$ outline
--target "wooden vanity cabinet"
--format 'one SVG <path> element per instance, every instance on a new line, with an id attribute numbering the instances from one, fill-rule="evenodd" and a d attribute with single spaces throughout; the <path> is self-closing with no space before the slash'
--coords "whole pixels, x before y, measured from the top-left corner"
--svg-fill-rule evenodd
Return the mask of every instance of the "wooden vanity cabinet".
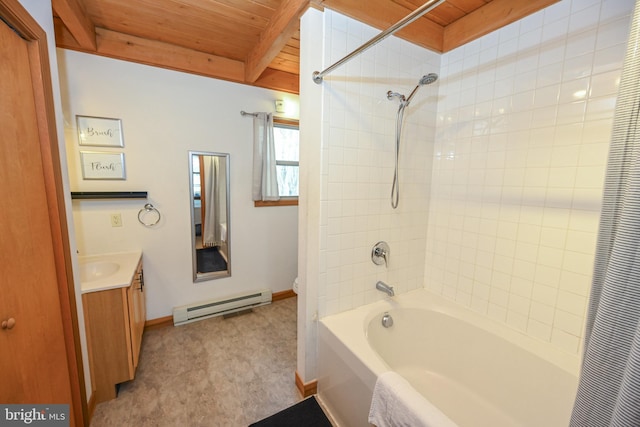
<path id="1" fill-rule="evenodd" d="M 82 294 L 83 301 L 93 388 L 96 403 L 116 398 L 117 393 L 116 385 L 120 383 L 134 379 L 139 357 L 143 331 L 146 315 L 142 260 L 139 261 L 132 283 L 127 287 L 111 289 Z"/>

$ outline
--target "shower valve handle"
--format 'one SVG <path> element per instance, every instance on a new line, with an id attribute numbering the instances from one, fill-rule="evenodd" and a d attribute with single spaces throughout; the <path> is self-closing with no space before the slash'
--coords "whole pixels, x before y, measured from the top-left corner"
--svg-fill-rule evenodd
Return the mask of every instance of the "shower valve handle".
<path id="1" fill-rule="evenodd" d="M 371 255 L 372 260 L 374 264 L 379 265 L 384 264 L 387 268 L 388 266 L 390 250 L 388 245 L 385 241 L 380 241 L 374 245 Z"/>

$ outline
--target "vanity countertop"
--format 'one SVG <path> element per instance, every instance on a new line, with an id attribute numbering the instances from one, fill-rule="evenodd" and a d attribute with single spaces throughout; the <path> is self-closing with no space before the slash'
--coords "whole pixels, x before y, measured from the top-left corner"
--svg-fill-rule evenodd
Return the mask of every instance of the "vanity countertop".
<path id="1" fill-rule="evenodd" d="M 81 288 L 81 293 L 85 293 L 101 291 L 129 286 L 133 278 L 142 255 L 142 251 L 135 251 L 131 252 L 124 252 L 79 256 L 79 261 Z"/>

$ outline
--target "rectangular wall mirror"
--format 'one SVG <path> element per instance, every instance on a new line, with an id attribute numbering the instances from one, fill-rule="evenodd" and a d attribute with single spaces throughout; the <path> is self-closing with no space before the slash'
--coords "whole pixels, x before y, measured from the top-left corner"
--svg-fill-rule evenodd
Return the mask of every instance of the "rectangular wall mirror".
<path id="1" fill-rule="evenodd" d="M 229 210 L 229 154 L 207 152 L 189 151 L 191 221 L 193 277 L 194 282 L 210 280 L 231 276 Z"/>

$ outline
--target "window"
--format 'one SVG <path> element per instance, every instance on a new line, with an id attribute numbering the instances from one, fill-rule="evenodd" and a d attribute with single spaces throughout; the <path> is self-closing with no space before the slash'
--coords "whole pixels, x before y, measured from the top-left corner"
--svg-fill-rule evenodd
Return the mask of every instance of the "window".
<path id="1" fill-rule="evenodd" d="M 276 157 L 276 164 L 279 195 L 281 199 L 275 202 L 261 201 L 256 201 L 254 206 L 272 206 L 297 205 L 299 190 L 299 128 L 298 121 L 279 118 L 274 118 L 274 142 Z"/>
<path id="2" fill-rule="evenodd" d="M 277 118 L 274 122 L 274 141 L 276 157 L 279 197 L 298 197 L 299 166 L 299 130 L 297 124 L 284 123 Z"/>

